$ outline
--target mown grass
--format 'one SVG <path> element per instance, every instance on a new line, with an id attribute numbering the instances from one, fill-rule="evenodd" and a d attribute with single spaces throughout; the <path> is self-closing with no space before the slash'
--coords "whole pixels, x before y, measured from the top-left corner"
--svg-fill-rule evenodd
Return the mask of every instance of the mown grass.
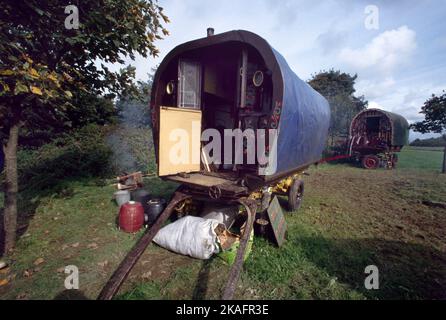
<path id="1" fill-rule="evenodd" d="M 443 148 L 433 147 L 417 147 L 405 146 L 399 154 L 399 159 L 398 166 L 400 169 L 415 170 L 422 170 L 436 172 L 440 172 L 442 164 L 443 158 Z"/>
<path id="2" fill-rule="evenodd" d="M 446 176 L 438 174 L 443 153 L 436 151 L 413 150 L 407 147 L 400 155 L 399 169 L 395 170 L 382 169 L 367 171 L 348 164 L 326 165 L 311 168 L 306 180 L 306 192 L 302 208 L 296 213 L 286 213 L 288 228 L 287 239 L 283 247 L 278 248 L 268 240 L 256 237 L 251 255 L 245 264 L 235 298 L 246 299 L 414 299 L 445 298 L 446 276 L 446 236 L 443 231 L 446 226 L 446 210 L 422 205 L 421 200 L 445 201 L 446 195 Z M 11 264 L 10 285 L 0 287 L 0 298 L 52 299 L 59 297 L 63 289 L 65 274 L 59 270 L 69 264 L 78 265 L 80 272 L 80 290 L 85 298 L 94 299 L 113 271 L 141 234 L 131 235 L 117 231 L 115 223 L 118 207 L 110 200 L 115 188 L 109 185 L 99 185 L 92 178 L 74 181 L 66 181 L 64 186 L 56 188 L 54 192 L 23 194 L 23 199 L 32 203 L 21 203 L 36 209 L 29 217 L 29 225 L 19 240 L 15 253 L 7 258 Z M 220 297 L 230 268 L 218 259 L 202 261 L 174 254 L 156 246 L 151 246 L 145 252 L 119 293 L 116 299 L 216 299 Z M 380 290 L 368 290 L 364 288 L 365 266 L 375 264 L 380 269 Z M 156 179 L 146 181 L 147 188 L 153 193 L 168 198 L 176 186 Z M 42 257 L 45 261 L 36 267 L 33 262 Z"/>

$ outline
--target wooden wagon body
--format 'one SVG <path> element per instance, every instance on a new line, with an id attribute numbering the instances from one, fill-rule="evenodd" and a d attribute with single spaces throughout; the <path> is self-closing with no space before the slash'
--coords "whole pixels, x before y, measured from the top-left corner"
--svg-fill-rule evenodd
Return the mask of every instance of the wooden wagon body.
<path id="1" fill-rule="evenodd" d="M 221 197 L 226 200 L 248 195 L 263 186 L 269 186 L 303 170 L 320 159 L 326 142 L 330 118 L 330 111 L 327 101 L 292 71 L 283 57 L 261 37 L 248 31 L 236 30 L 199 39 L 182 44 L 173 49 L 162 61 L 155 75 L 152 91 L 151 104 L 153 132 L 159 177 L 187 185 L 214 198 Z M 206 129 L 216 130 L 224 136 L 227 130 L 253 130 L 254 135 L 263 129 L 266 135 L 272 130 L 276 130 L 276 140 L 269 136 L 265 138 L 266 163 L 261 163 L 256 156 L 254 163 L 247 163 L 248 146 L 221 151 L 222 162 L 209 164 L 202 152 L 205 147 L 201 138 Z M 201 159 L 195 162 L 173 163 L 171 157 L 172 146 L 177 142 L 170 139 L 172 131 L 180 128 L 190 135 L 188 159 Z M 237 154 L 242 154 L 243 163 L 234 164 Z M 200 127 L 194 131 L 190 124 L 195 121 Z"/>
<path id="2" fill-rule="evenodd" d="M 371 169 L 377 168 L 381 164 L 391 168 L 395 167 L 397 159 L 395 152 L 399 152 L 408 141 L 409 125 L 406 119 L 400 115 L 390 112 L 378 109 L 366 109 L 357 114 L 353 119 L 350 126 L 349 139 L 349 154 L 357 158 L 362 164 L 364 168 Z"/>

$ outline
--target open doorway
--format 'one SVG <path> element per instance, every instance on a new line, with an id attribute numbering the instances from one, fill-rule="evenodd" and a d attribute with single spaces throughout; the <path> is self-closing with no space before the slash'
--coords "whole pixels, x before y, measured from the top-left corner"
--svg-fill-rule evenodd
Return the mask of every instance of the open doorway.
<path id="1" fill-rule="evenodd" d="M 186 52 L 171 62 L 162 75 L 160 83 L 164 83 L 166 87 L 164 92 L 160 92 L 162 105 L 169 108 L 162 108 L 164 115 L 160 122 L 160 153 L 168 144 L 166 140 L 168 135 L 162 129 L 173 127 L 167 125 L 169 109 L 177 108 L 175 117 L 180 120 L 182 109 L 194 110 L 198 112 L 201 123 L 200 132 L 209 129 L 216 129 L 220 134 L 223 146 L 224 131 L 238 129 L 242 130 L 251 129 L 255 132 L 259 128 L 266 129 L 272 106 L 272 85 L 271 74 L 266 68 L 263 60 L 258 52 L 254 48 L 234 42 L 231 46 L 219 44 L 200 50 L 193 50 Z M 220 149 L 220 163 L 216 163 L 210 166 L 203 162 L 203 155 L 200 149 L 190 148 L 191 158 L 196 158 L 198 152 L 202 162 L 200 166 L 181 167 L 188 172 L 196 171 L 226 173 L 233 172 L 235 176 L 239 171 L 254 172 L 258 171 L 257 157 L 254 163 L 245 161 L 248 147 L 244 136 L 243 146 L 235 151 L 236 144 L 232 142 L 232 150 Z M 188 113 L 184 118 L 181 124 L 183 129 L 190 125 L 186 122 L 197 118 Z M 243 158 L 243 164 L 235 164 L 235 157 L 242 154 Z M 193 141 L 199 139 L 195 130 Z M 222 163 L 229 158 L 231 163 Z M 231 154 L 226 156 L 225 151 Z"/>

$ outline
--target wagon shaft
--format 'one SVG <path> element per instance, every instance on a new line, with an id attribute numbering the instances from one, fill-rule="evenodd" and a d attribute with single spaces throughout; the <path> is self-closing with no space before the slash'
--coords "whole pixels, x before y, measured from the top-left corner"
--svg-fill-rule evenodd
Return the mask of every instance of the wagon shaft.
<path id="1" fill-rule="evenodd" d="M 240 199 L 240 204 L 244 205 L 247 211 L 247 218 L 246 227 L 240 241 L 240 245 L 237 253 L 235 261 L 231 269 L 226 286 L 224 290 L 223 297 L 224 300 L 228 300 L 232 299 L 235 292 L 237 283 L 239 279 L 243 264 L 245 253 L 250 236 L 252 231 L 256 213 L 257 205 L 255 201 L 246 199 Z"/>

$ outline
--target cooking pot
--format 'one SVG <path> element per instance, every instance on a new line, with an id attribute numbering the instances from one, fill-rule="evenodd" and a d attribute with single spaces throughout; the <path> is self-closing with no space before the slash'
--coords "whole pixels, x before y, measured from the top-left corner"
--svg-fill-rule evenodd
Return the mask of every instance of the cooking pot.
<path id="1" fill-rule="evenodd" d="M 158 217 L 163 211 L 166 205 L 166 203 L 165 199 L 161 198 L 153 198 L 147 201 L 147 212 L 146 210 L 148 224 L 151 224 L 155 222 Z"/>

